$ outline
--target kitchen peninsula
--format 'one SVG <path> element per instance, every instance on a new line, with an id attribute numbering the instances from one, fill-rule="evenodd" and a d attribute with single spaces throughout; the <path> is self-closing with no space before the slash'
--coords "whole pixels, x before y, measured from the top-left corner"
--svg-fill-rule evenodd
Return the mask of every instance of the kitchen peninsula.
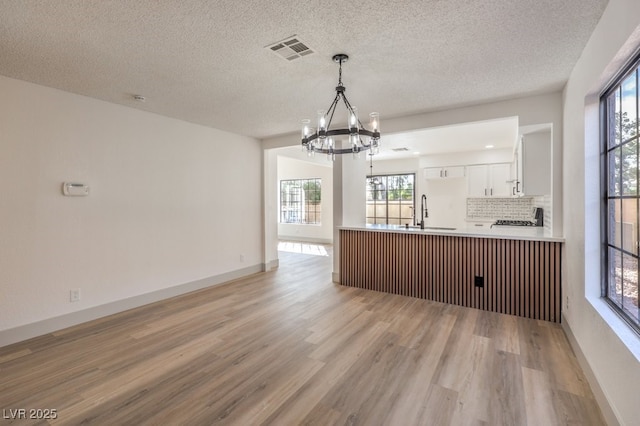
<path id="1" fill-rule="evenodd" d="M 548 236 L 540 226 L 523 229 L 503 228 L 425 229 L 388 225 L 369 225 L 358 227 L 341 227 L 340 232 L 340 280 L 342 285 L 397 294 L 490 311 L 555 322 L 560 322 L 562 293 L 561 282 L 561 267 L 563 239 Z"/>

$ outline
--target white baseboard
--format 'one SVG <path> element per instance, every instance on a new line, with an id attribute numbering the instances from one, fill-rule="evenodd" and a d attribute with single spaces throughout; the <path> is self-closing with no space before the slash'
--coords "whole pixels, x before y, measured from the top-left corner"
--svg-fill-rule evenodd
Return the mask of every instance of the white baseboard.
<path id="1" fill-rule="evenodd" d="M 0 331 L 0 347 L 29 339 L 103 317 L 162 300 L 220 284 L 256 273 L 264 271 L 265 264 L 260 264 L 175 286 L 89 308 L 5 330 Z"/>
<path id="2" fill-rule="evenodd" d="M 585 356 L 570 327 L 566 318 L 562 315 L 561 325 L 575 354 L 580 366 L 584 372 L 599 407 L 607 424 L 612 426 L 620 424 L 615 414 L 608 401 L 604 392 L 600 386 Z"/>
<path id="3" fill-rule="evenodd" d="M 328 245 L 333 245 L 333 239 L 314 238 L 312 237 L 295 236 L 279 235 L 278 238 L 281 241 L 286 241 L 306 243 L 312 243 Z"/>
<path id="4" fill-rule="evenodd" d="M 277 269 L 279 266 L 279 259 L 275 259 L 268 262 L 262 264 L 263 269 L 261 270 L 265 272 L 266 272 Z"/>

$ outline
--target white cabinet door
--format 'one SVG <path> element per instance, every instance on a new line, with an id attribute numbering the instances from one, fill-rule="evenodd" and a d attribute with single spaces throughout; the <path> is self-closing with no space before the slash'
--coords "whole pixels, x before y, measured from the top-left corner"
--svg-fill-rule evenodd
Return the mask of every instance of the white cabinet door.
<path id="1" fill-rule="evenodd" d="M 487 177 L 488 179 L 488 169 L 486 165 L 477 165 L 475 166 L 467 166 L 467 173 L 468 195 L 470 197 L 481 197 L 488 196 Z"/>
<path id="2" fill-rule="evenodd" d="M 495 164 L 489 165 L 489 196 L 500 197 L 511 196 L 511 167 L 509 163 L 501 163 L 499 164 Z"/>
<path id="3" fill-rule="evenodd" d="M 439 179 L 443 177 L 443 169 L 440 167 L 435 167 L 431 168 L 425 168 L 424 171 L 424 178 L 428 180 L 431 179 Z"/>
<path id="4" fill-rule="evenodd" d="M 533 196 L 534 195 L 547 195 L 551 193 L 551 132 L 541 132 L 539 133 L 527 134 L 523 136 L 521 148 L 522 154 L 521 169 L 522 167 L 522 174 L 520 182 L 521 195 Z"/>
<path id="5" fill-rule="evenodd" d="M 465 166 L 451 166 L 449 167 L 430 167 L 424 169 L 424 178 L 428 180 L 431 179 L 458 178 L 461 178 L 465 176 Z"/>
<path id="6" fill-rule="evenodd" d="M 465 167 L 463 166 L 451 166 L 453 167 L 448 167 L 444 168 L 444 178 L 461 178 L 465 176 Z"/>
<path id="7" fill-rule="evenodd" d="M 512 195 L 511 178 L 511 165 L 508 163 L 498 163 L 498 164 L 467 166 L 468 197 L 504 197 Z"/>

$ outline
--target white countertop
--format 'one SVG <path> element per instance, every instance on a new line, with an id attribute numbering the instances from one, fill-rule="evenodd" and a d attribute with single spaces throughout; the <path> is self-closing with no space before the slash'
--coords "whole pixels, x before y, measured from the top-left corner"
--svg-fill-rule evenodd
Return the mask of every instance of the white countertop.
<path id="1" fill-rule="evenodd" d="M 407 229 L 404 225 L 363 225 L 359 226 L 345 226 L 339 228 L 346 230 L 361 230 L 381 232 L 414 233 L 432 235 L 442 235 L 487 238 L 510 239 L 543 241 L 564 242 L 564 238 L 552 236 L 541 227 L 506 226 L 482 227 L 476 227 L 472 226 L 457 228 L 448 228 L 426 227 L 423 231 L 418 227 L 411 227 Z"/>

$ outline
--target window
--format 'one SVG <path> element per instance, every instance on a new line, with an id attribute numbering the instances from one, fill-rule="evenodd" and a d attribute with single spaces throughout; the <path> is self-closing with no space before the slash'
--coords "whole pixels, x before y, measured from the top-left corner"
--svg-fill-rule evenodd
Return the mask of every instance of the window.
<path id="1" fill-rule="evenodd" d="M 603 296 L 632 326 L 636 331 L 640 332 L 640 310 L 638 300 L 639 243 L 640 232 L 639 223 L 640 192 L 638 186 L 639 175 L 638 148 L 638 101 L 639 97 L 638 84 L 640 60 L 639 58 L 623 73 L 604 94 L 601 100 L 603 118 L 602 122 L 603 130 L 603 238 L 605 242 L 603 288 Z"/>
<path id="2" fill-rule="evenodd" d="M 402 174 L 400 175 L 391 175 L 369 176 L 366 182 L 366 200 L 367 205 L 366 209 L 367 223 L 372 224 L 389 224 L 402 225 L 408 223 L 413 224 L 414 196 L 414 186 L 415 174 Z"/>
<path id="3" fill-rule="evenodd" d="M 321 224 L 321 179 L 317 178 L 311 179 L 280 180 L 280 223 L 311 224 Z"/>

